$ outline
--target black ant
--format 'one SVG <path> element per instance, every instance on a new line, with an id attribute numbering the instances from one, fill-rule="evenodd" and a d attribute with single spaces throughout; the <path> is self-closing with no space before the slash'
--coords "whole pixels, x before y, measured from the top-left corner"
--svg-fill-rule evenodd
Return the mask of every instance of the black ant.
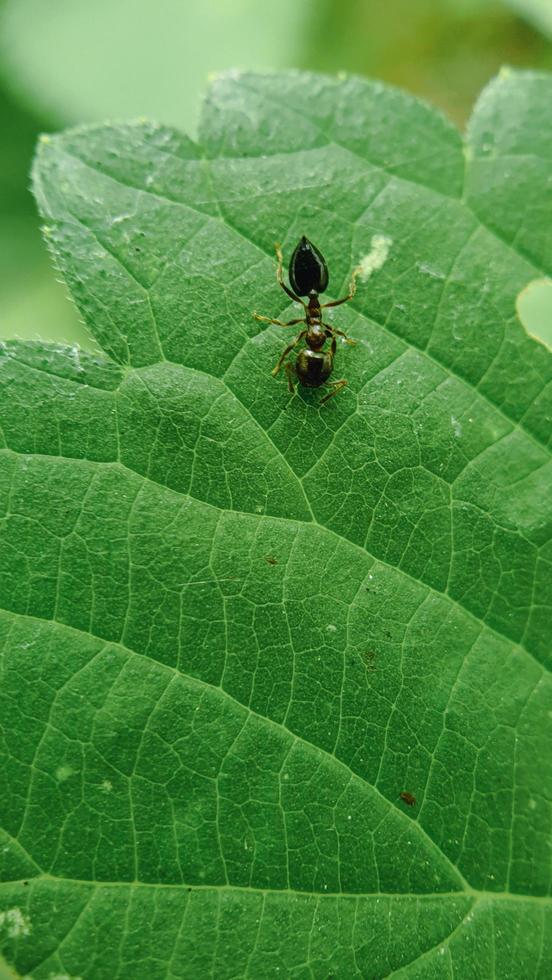
<path id="1" fill-rule="evenodd" d="M 283 258 L 280 245 L 276 243 L 277 269 L 277 281 L 290 298 L 302 304 L 305 310 L 305 316 L 294 319 L 286 323 L 254 313 L 254 317 L 258 320 L 286 327 L 305 322 L 306 328 L 299 333 L 293 342 L 286 347 L 272 372 L 276 376 L 290 353 L 303 339 L 307 348 L 300 350 L 294 365 L 288 362 L 285 367 L 290 392 L 295 393 L 295 378 L 306 387 L 316 388 L 326 383 L 332 372 L 338 336 L 343 337 L 348 344 L 354 345 L 355 341 L 348 338 L 346 334 L 322 320 L 322 309 L 337 306 L 348 301 L 354 296 L 359 268 L 355 269 L 352 275 L 347 296 L 321 305 L 318 296 L 328 288 L 329 276 L 326 262 L 321 252 L 303 235 L 291 256 L 288 272 L 291 289 L 285 284 L 283 277 Z M 322 405 L 336 395 L 348 382 L 344 379 L 327 383 L 334 389 L 321 400 Z M 326 340 L 331 340 L 330 351 L 323 350 Z M 303 296 L 308 297 L 308 304 L 303 300 Z"/>

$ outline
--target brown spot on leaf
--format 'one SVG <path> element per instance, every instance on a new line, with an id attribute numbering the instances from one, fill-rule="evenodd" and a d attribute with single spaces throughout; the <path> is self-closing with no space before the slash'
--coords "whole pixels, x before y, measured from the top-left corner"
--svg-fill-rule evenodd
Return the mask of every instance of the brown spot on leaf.
<path id="1" fill-rule="evenodd" d="M 407 791 L 403 791 L 399 794 L 401 800 L 407 805 L 411 807 L 415 806 L 417 801 L 414 795 Z"/>

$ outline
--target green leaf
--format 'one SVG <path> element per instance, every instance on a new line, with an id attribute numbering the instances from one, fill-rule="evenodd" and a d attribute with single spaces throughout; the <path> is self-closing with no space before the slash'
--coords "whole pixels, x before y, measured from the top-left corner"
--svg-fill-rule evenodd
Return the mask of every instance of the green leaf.
<path id="1" fill-rule="evenodd" d="M 458 133 L 432 109 L 380 83 L 293 73 L 273 76 L 233 75 L 215 82 L 204 106 L 200 145 L 155 124 L 84 128 L 42 141 L 35 169 L 35 189 L 54 257 L 105 357 L 41 344 L 7 343 L 2 356 L 0 484 L 1 691 L 6 765 L 2 767 L 2 938 L 6 960 L 38 980 L 58 974 L 98 978 L 231 977 L 548 977 L 552 970 L 550 882 L 550 404 L 551 356 L 516 320 L 516 295 L 549 265 L 540 201 L 548 187 L 543 139 L 552 79 L 525 73 L 498 78 L 477 105 L 464 151 Z M 290 334 L 252 319 L 252 310 L 286 318 L 294 309 L 275 282 L 274 240 L 283 240 L 286 255 L 304 232 L 329 260 L 331 299 L 344 292 L 352 267 L 362 259 L 365 275 L 352 302 L 334 311 L 335 322 L 358 342 L 338 349 L 336 371 L 349 387 L 320 409 L 320 392 L 302 390 L 291 400 L 285 382 L 269 373 Z M 505 163 L 526 139 L 526 170 Z"/>
<path id="2" fill-rule="evenodd" d="M 519 73 L 504 68 L 501 73 L 482 93 L 468 128 L 468 156 L 470 163 L 467 173 L 466 191 L 470 204 L 481 219 L 501 238 L 532 262 L 537 269 L 550 273 L 552 266 L 552 240 L 548 228 L 552 193 L 550 186 L 550 162 L 552 155 L 552 132 L 545 124 L 550 98 L 550 76 L 536 73 Z M 520 92 L 520 77 L 523 82 Z"/>

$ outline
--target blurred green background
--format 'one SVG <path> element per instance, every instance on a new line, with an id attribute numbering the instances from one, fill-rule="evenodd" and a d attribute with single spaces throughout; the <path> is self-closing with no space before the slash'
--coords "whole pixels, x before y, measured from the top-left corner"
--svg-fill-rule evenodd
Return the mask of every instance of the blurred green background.
<path id="1" fill-rule="evenodd" d="M 232 67 L 258 69 L 294 67 L 319 70 L 356 72 L 395 83 L 441 107 L 461 127 L 479 90 L 501 65 L 552 69 L 552 0 L 277 0 L 127 0 L 0 0 L 0 114 L 4 138 L 0 167 L 0 337 L 38 338 L 79 343 L 93 350 L 94 344 L 56 277 L 41 238 L 38 219 L 29 187 L 29 172 L 38 133 L 84 121 L 147 116 L 194 133 L 202 93 L 209 73 Z"/>

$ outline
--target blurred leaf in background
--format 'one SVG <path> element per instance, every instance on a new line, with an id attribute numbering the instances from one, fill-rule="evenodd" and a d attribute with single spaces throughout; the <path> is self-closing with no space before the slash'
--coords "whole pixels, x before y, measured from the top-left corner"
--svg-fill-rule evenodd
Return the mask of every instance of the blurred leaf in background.
<path id="1" fill-rule="evenodd" d="M 518 317 L 529 334 L 552 350 L 552 280 L 545 278 L 532 281 L 519 295 L 517 301 L 517 309 Z"/>
<path id="2" fill-rule="evenodd" d="M 548 37 L 552 37 L 552 0 L 506 0 L 510 7 L 524 17 Z"/>
<path id="3" fill-rule="evenodd" d="M 4 137 L 0 167 L 0 269 L 1 303 L 0 337 L 18 337 L 33 339 L 45 336 L 52 340 L 69 340 L 90 346 L 89 334 L 81 323 L 73 306 L 68 300 L 66 289 L 57 282 L 39 231 L 39 223 L 34 203 L 28 188 L 30 162 L 34 153 L 37 135 L 44 124 L 38 117 L 18 106 L 8 92 L 0 84 L 0 124 Z"/>
<path id="4" fill-rule="evenodd" d="M 206 76 L 213 70 L 253 67 L 277 67 L 300 62 L 304 36 L 309 27 L 309 12 L 316 10 L 314 0 L 280 0 L 273 6 L 261 0 L 130 0 L 56 0 L 9 0 L 4 10 L 3 29 L 5 53 L 14 85 L 31 104 L 55 115 L 63 124 L 93 120 L 147 116 L 189 131 L 194 128 Z"/>
<path id="5" fill-rule="evenodd" d="M 552 46 L 541 32 L 546 18 L 536 16 L 536 7 L 549 8 L 548 21 L 552 20 L 552 0 L 439 0 L 387 0 L 326 0 L 321 6 L 315 23 L 316 31 L 310 34 L 311 46 L 308 67 L 328 71 L 337 71 L 341 69 L 374 77 L 396 84 L 442 108 L 458 125 L 463 125 L 480 90 L 503 64 L 548 69 L 552 68 Z"/>
<path id="6" fill-rule="evenodd" d="M 280 0 L 276 6 L 259 0 L 104 0 L 4 0 L 0 25 L 3 79 L 0 83 L 0 121 L 7 136 L 0 167 L 0 238 L 2 287 L 0 337 L 30 337 L 77 342 L 90 349 L 93 343 L 54 275 L 38 231 L 38 221 L 28 189 L 28 175 L 36 137 L 41 130 L 56 130 L 74 122 L 148 116 L 193 134 L 200 101 L 208 73 L 233 67 L 265 69 L 290 67 L 357 72 L 398 84 L 440 106 L 461 125 L 478 91 L 503 63 L 539 68 L 552 68 L 552 46 L 546 36 L 552 29 L 552 0 L 386 0 Z"/>
<path id="7" fill-rule="evenodd" d="M 0 980 L 16 980 L 16 974 L 11 970 L 8 967 L 3 960 L 0 960 Z"/>

